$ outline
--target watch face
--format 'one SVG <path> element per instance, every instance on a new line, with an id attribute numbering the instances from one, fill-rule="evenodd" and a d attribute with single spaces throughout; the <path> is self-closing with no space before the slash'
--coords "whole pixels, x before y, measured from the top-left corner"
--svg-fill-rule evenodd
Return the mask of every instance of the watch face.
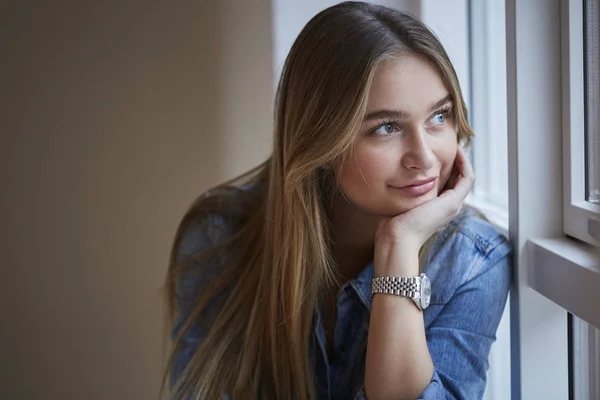
<path id="1" fill-rule="evenodd" d="M 428 277 L 423 274 L 421 280 L 421 307 L 424 309 L 428 307 L 430 303 L 431 297 L 431 282 Z"/>

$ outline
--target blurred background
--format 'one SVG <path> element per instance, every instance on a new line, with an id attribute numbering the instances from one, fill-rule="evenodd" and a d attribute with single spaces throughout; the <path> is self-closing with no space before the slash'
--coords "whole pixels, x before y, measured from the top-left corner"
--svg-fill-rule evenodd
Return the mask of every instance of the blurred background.
<path id="1" fill-rule="evenodd" d="M 0 242 L 4 265 L 1 283 L 3 324 L 0 330 L 0 399 L 157 399 L 162 370 L 163 311 L 160 291 L 176 226 L 189 204 L 205 189 L 262 161 L 270 152 L 274 65 L 272 6 L 269 1 L 200 1 L 190 2 L 90 1 L 7 1 L 0 4 L 1 92 L 0 180 L 2 187 Z"/>

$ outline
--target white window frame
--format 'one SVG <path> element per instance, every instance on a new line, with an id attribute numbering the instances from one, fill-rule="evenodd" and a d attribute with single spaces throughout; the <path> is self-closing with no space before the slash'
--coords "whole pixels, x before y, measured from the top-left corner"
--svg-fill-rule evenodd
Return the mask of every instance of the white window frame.
<path id="1" fill-rule="evenodd" d="M 558 68 L 546 67 L 546 71 L 534 76 L 535 71 L 530 71 L 531 79 L 512 89 L 527 87 L 515 93 L 517 103 L 523 104 L 511 118 L 517 123 L 524 121 L 524 140 L 519 137 L 518 132 L 513 132 L 513 156 L 518 157 L 523 154 L 524 169 L 513 171 L 513 180 L 527 182 L 525 189 L 527 200 L 515 190 L 520 202 L 530 207 L 524 207 L 539 227 L 527 234 L 530 261 L 528 285 L 570 312 L 596 326 L 600 326 L 600 313 L 596 308 L 600 286 L 600 270 L 593 247 L 564 235 L 569 225 L 579 224 L 576 228 L 580 231 L 587 230 L 588 220 L 584 218 L 570 218 L 575 207 L 570 203 L 575 185 L 584 184 L 585 171 L 583 161 L 584 148 L 583 55 L 583 0 L 555 0 L 551 8 L 552 2 L 540 1 L 538 13 L 535 20 L 528 14 L 537 2 L 529 2 L 516 6 L 517 16 L 523 15 L 523 19 L 531 18 L 515 36 L 524 38 L 518 42 L 523 51 L 517 48 L 516 69 L 525 68 L 533 63 L 554 65 L 559 57 Z M 558 123 L 544 131 L 537 127 L 544 118 Z M 561 175 L 562 171 L 564 191 L 556 192 L 559 182 L 548 178 Z M 541 22 L 554 25 L 545 32 L 533 30 Z M 551 44 L 538 36 L 544 33 L 560 40 Z M 536 91 L 546 96 L 558 96 L 556 102 L 533 95 Z M 565 288 L 573 289 L 577 295 L 566 295 Z M 558 201 L 568 191 L 568 195 L 563 197 L 563 215 Z M 555 20 L 550 19 L 552 8 L 557 13 Z M 521 212 L 515 198 L 515 213 Z M 585 198 L 584 186 L 581 186 L 581 199 Z M 518 163 L 508 162 L 513 169 L 518 167 Z M 560 116 L 563 121 L 556 121 L 551 116 Z M 544 105 L 545 109 L 540 109 L 532 104 Z M 543 215 L 549 212 L 546 220 L 542 220 Z M 542 200 L 545 207 L 539 207 Z M 563 219 L 556 218 L 562 214 Z M 562 154 L 563 162 L 559 162 Z"/>
<path id="2" fill-rule="evenodd" d="M 567 187 L 570 193 L 578 179 L 571 179 L 576 172 L 572 165 L 584 165 L 575 161 L 583 159 L 583 146 L 578 147 L 576 123 L 575 111 L 584 111 L 576 103 L 578 75 L 573 68 L 577 51 L 576 22 L 581 27 L 582 19 L 577 20 L 577 12 L 582 6 L 582 0 L 534 0 L 528 1 L 506 0 L 509 145 L 509 233 L 515 248 L 516 277 L 511 304 L 511 319 L 513 366 L 512 399 L 569 399 L 568 340 L 567 311 L 600 327 L 600 314 L 597 309 L 600 277 L 596 255 L 591 247 L 567 236 L 567 204 L 564 195 Z M 596 384 L 598 377 L 593 375 L 593 368 L 579 368 L 579 378 Z M 580 225 L 579 229 L 587 227 L 587 220 L 578 220 Z M 570 145 L 567 154 L 563 153 L 563 145 Z"/>
<path id="3" fill-rule="evenodd" d="M 567 311 L 530 289 L 527 275 L 533 269 L 527 262 L 527 239 L 531 237 L 561 236 L 562 232 L 562 185 L 560 180 L 548 180 L 547 176 L 562 176 L 561 153 L 561 108 L 560 73 L 560 47 L 555 44 L 560 42 L 560 17 L 558 1 L 530 1 L 506 0 L 507 85 L 509 166 L 509 234 L 515 249 L 514 287 L 511 293 L 511 329 L 512 399 L 568 399 Z M 540 331 L 540 326 L 544 326 L 544 336 Z"/>
<path id="4" fill-rule="evenodd" d="M 566 166 L 564 170 L 564 233 L 596 246 L 600 245 L 600 206 L 586 201 L 586 176 L 585 153 L 585 112 L 584 101 L 585 95 L 584 72 L 586 67 L 584 61 L 584 14 L 583 1 L 565 1 L 563 10 L 564 22 L 562 29 L 563 40 L 561 44 L 563 48 L 563 87 L 564 95 L 568 96 L 564 104 L 563 114 L 564 146 L 563 158 Z M 594 238 L 591 234 L 595 228 L 597 232 Z"/>
<path id="5" fill-rule="evenodd" d="M 573 321 L 573 370 L 574 374 L 573 391 L 573 400 L 591 400 L 600 398 L 600 331 L 589 324 L 574 316 Z"/>

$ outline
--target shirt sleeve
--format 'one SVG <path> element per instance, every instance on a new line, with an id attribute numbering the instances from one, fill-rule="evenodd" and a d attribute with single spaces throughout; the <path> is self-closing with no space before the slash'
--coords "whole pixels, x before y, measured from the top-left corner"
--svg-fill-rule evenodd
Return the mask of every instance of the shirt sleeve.
<path id="1" fill-rule="evenodd" d="M 434 366 L 434 373 L 430 383 L 421 396 L 420 400 L 461 399 L 482 399 L 485 390 L 489 351 L 496 338 L 496 332 L 505 307 L 511 280 L 511 270 L 510 247 L 507 242 L 502 242 L 484 256 L 480 256 L 467 279 L 456 291 L 426 330 L 427 343 Z M 176 291 L 177 299 L 177 308 L 176 319 L 171 336 L 175 339 L 191 313 L 193 303 L 198 296 L 209 284 L 218 269 L 213 266 L 202 265 L 185 273 L 178 282 Z M 201 324 L 199 320 L 194 322 L 183 338 L 180 345 L 175 352 L 170 374 L 171 387 L 182 374 L 205 335 L 202 328 L 207 324 Z M 211 228 L 201 223 L 189 226 L 181 241 L 177 255 L 178 261 L 211 247 L 216 240 L 208 233 Z M 355 395 L 354 400 L 367 400 L 363 387 Z M 216 308 L 206 310 L 211 314 Z"/>
<path id="2" fill-rule="evenodd" d="M 496 339 L 496 332 L 505 307 L 510 285 L 511 271 L 510 248 L 505 244 L 495 249 L 483 262 L 476 277 L 461 286 L 450 300 L 425 333 L 427 337 L 427 344 L 434 366 L 434 372 L 430 383 L 418 400 L 465 400 L 482 399 L 485 391 L 488 357 L 492 344 Z M 354 400 L 367 400 L 363 386 L 355 395 Z"/>
<path id="3" fill-rule="evenodd" d="M 455 293 L 426 331 L 427 343 L 434 366 L 434 372 L 431 382 L 419 399 L 424 400 L 467 400 L 482 399 L 485 390 L 489 351 L 496 338 L 496 332 L 505 307 L 511 280 L 510 246 L 504 242 L 490 252 L 475 269 L 474 277 L 459 287 Z M 355 395 L 354 400 L 367 400 L 363 386 Z"/>
<path id="4" fill-rule="evenodd" d="M 504 310 L 509 291 L 511 278 L 511 268 L 510 247 L 506 242 L 502 242 L 488 254 L 474 270 L 472 279 L 461 285 L 426 331 L 427 342 L 434 367 L 434 373 L 430 384 L 421 396 L 421 400 L 456 399 L 482 399 L 485 390 L 489 351 L 496 338 L 496 332 Z"/>

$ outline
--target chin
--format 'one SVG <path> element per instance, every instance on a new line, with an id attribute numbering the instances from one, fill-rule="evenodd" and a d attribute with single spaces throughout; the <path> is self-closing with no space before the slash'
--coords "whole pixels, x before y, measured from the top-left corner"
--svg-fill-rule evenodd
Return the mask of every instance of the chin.
<path id="1" fill-rule="evenodd" d="M 437 194 L 437 188 L 435 188 L 430 192 L 421 196 L 399 200 L 395 200 L 393 206 L 390 207 L 389 211 L 385 213 L 387 217 L 388 216 L 394 216 L 402 214 L 407 212 L 438 197 Z"/>
<path id="2" fill-rule="evenodd" d="M 396 195 L 392 195 L 388 192 L 380 194 L 383 195 L 378 199 L 379 201 L 374 202 L 375 199 L 371 198 L 370 201 L 364 203 L 358 202 L 355 205 L 360 209 L 369 214 L 381 217 L 394 217 L 409 211 L 438 197 L 439 188 L 435 187 L 429 192 L 420 196 L 415 197 L 405 196 L 400 197 Z"/>

